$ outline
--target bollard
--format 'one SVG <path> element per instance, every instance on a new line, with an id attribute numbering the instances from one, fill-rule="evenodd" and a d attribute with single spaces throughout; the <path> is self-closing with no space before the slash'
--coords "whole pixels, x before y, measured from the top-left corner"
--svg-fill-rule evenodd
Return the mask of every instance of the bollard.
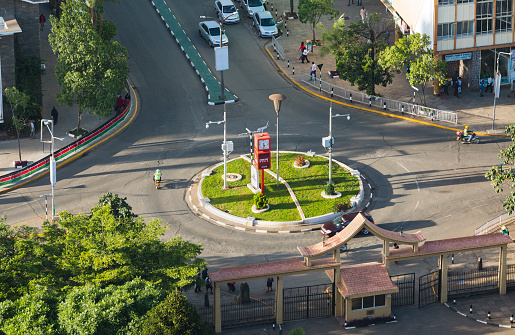
<path id="1" fill-rule="evenodd" d="M 286 30 L 287 26 L 286 21 L 284 24 L 284 27 Z"/>
<path id="2" fill-rule="evenodd" d="M 286 33 L 287 37 L 289 37 L 289 31 L 287 28 Z"/>
<path id="3" fill-rule="evenodd" d="M 273 12 L 273 4 L 271 4 L 271 9 Z"/>
<path id="4" fill-rule="evenodd" d="M 456 305 L 456 299 L 453 299 L 453 304 Z"/>
<path id="5" fill-rule="evenodd" d="M 288 58 L 287 66 L 289 69 L 290 65 L 290 61 Z"/>
<path id="6" fill-rule="evenodd" d="M 369 107 L 371 107 L 372 101 L 372 97 L 369 97 Z"/>
<path id="7" fill-rule="evenodd" d="M 320 93 L 322 90 L 322 84 L 320 79 L 320 84 L 319 89 L 320 87 Z M 316 82 L 316 78 L 315 76 L 315 80 Z"/>
<path id="8" fill-rule="evenodd" d="M 292 67 L 292 74 L 294 75 L 295 74 L 294 71 L 294 67 Z"/>
<path id="9" fill-rule="evenodd" d="M 352 104 L 352 94 L 350 94 L 350 99 L 349 99 Z"/>
<path id="10" fill-rule="evenodd" d="M 335 97 L 334 96 L 334 90 L 335 89 L 331 88 L 331 98 Z"/>
<path id="11" fill-rule="evenodd" d="M 471 304 L 469 310 L 470 312 L 471 315 L 473 311 L 472 305 Z"/>
<path id="12" fill-rule="evenodd" d="M 386 110 L 386 102 L 384 102 L 383 105 L 383 109 Z"/>
<path id="13" fill-rule="evenodd" d="M 454 254 L 452 254 L 451 259 L 451 264 L 454 264 Z"/>
<path id="14" fill-rule="evenodd" d="M 513 323 L 514 317 L 513 313 L 510 317 L 510 323 Z"/>
<path id="15" fill-rule="evenodd" d="M 277 8 L 275 11 L 276 18 L 278 14 Z"/>
<path id="16" fill-rule="evenodd" d="M 279 53 L 277 53 L 277 60 L 279 60 Z"/>
<path id="17" fill-rule="evenodd" d="M 401 113 L 404 114 L 404 105 L 401 105 Z"/>
<path id="18" fill-rule="evenodd" d="M 491 313 L 492 312 L 488 311 L 488 319 L 491 319 Z"/>

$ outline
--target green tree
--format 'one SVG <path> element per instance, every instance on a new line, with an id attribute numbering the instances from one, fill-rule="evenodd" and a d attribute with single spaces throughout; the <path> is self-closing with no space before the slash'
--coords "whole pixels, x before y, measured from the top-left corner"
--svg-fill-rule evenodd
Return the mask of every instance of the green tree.
<path id="1" fill-rule="evenodd" d="M 57 95 L 57 102 L 70 106 L 78 105 L 78 118 L 77 129 L 80 129 L 81 116 L 88 111 L 103 118 L 111 115 L 116 100 L 116 96 L 124 87 L 128 73 L 127 56 L 127 50 L 114 41 L 105 40 L 97 31 L 93 25 L 86 4 L 79 0 L 70 0 L 62 4 L 62 14 L 60 19 L 53 17 L 49 18 L 52 24 L 49 42 L 54 52 L 57 56 L 58 65 L 55 70 L 57 80 L 62 89 Z"/>
<path id="2" fill-rule="evenodd" d="M 510 191 L 503 203 L 503 206 L 510 215 L 514 212 L 515 208 L 515 171 L 509 167 L 515 165 L 515 124 L 513 124 L 505 127 L 505 132 L 510 135 L 512 142 L 506 149 L 500 151 L 498 155 L 501 160 L 501 165 L 493 166 L 485 175 L 486 178 L 491 180 L 491 183 L 496 193 L 503 192 L 505 187 L 509 187 Z"/>
<path id="3" fill-rule="evenodd" d="M 153 309 L 148 312 L 146 320 L 142 323 L 141 332 L 142 335 L 197 335 L 210 334 L 213 332 L 201 321 L 200 316 L 194 306 L 190 304 L 184 295 L 180 292 L 174 291 L 166 299 Z"/>
<path id="4" fill-rule="evenodd" d="M 332 8 L 333 4 L 334 4 L 333 0 L 299 0 L 298 13 L 298 17 L 301 23 L 310 23 L 313 34 L 313 38 L 312 40 L 314 44 L 316 43 L 315 34 L 315 29 L 320 20 L 323 15 L 331 15 L 331 18 L 335 17 L 339 14 L 338 10 Z"/>
<path id="5" fill-rule="evenodd" d="M 339 71 L 341 79 L 349 81 L 352 86 L 357 85 L 359 90 L 365 90 L 368 95 L 376 96 L 375 85 L 381 85 L 385 87 L 392 82 L 393 77 L 391 73 L 378 64 L 378 54 L 387 47 L 386 41 L 389 35 L 389 30 L 393 29 L 393 20 L 382 18 L 376 13 L 371 13 L 363 24 L 361 20 L 346 27 L 341 18 L 334 23 L 332 32 L 325 29 L 323 34 L 324 38 L 323 42 L 328 41 L 337 62 L 337 71 Z M 329 47 L 324 50 L 327 54 Z"/>
<path id="6" fill-rule="evenodd" d="M 430 47 L 430 38 L 425 34 L 416 33 L 399 39 L 393 46 L 389 47 L 382 51 L 379 57 L 379 63 L 386 69 L 390 68 L 395 70 L 399 73 L 401 69 L 410 66 L 410 71 L 406 75 L 411 85 L 421 85 L 423 97 L 423 104 L 426 104 L 425 90 L 427 82 L 432 79 L 436 79 L 442 85 L 446 80 L 447 66 L 446 62 L 442 60 L 435 60 L 432 49 Z"/>
<path id="7" fill-rule="evenodd" d="M 20 133 L 23 128 L 27 124 L 28 120 L 26 116 L 26 108 L 28 105 L 30 98 L 26 93 L 20 91 L 15 87 L 10 88 L 6 88 L 5 91 L 7 100 L 11 108 L 12 114 L 12 121 L 16 131 L 17 135 L 18 146 L 19 156 L 19 160 L 22 161 L 21 150 L 20 137 Z"/>
<path id="8" fill-rule="evenodd" d="M 137 278 L 120 286 L 113 285 L 103 288 L 92 285 L 87 285 L 71 291 L 66 296 L 63 302 L 59 304 L 58 322 L 66 333 L 71 334 L 96 335 L 123 335 L 133 333 L 141 324 L 145 318 L 146 313 L 159 304 L 165 296 L 164 291 L 152 284 Z"/>

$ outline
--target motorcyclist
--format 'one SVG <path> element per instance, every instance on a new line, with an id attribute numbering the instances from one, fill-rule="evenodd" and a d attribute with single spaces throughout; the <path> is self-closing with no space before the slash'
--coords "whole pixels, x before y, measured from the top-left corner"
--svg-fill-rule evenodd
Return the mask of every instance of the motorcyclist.
<path id="1" fill-rule="evenodd" d="M 463 132 L 464 140 L 467 140 L 465 141 L 470 142 L 471 139 L 473 135 L 472 131 L 469 131 L 469 127 L 470 126 L 466 125 Z"/>
<path id="2" fill-rule="evenodd" d="M 158 169 L 156 169 L 156 170 L 153 177 L 154 182 L 157 181 L 159 181 L 160 183 L 161 179 L 161 171 Z"/>

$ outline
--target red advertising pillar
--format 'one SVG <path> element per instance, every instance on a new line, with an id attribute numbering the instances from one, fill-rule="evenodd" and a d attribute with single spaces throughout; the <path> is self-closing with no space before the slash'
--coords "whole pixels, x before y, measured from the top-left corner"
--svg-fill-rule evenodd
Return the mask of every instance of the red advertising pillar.
<path id="1" fill-rule="evenodd" d="M 261 193 L 264 194 L 264 169 L 269 169 L 271 166 L 270 140 L 270 136 L 266 133 L 258 133 L 254 135 L 254 146 L 255 158 L 254 163 L 257 168 L 261 171 Z"/>

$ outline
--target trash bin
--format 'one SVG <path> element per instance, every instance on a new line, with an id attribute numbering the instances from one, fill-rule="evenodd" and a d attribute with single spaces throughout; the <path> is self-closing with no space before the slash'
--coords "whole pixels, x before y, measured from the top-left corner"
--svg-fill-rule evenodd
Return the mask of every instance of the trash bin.
<path id="1" fill-rule="evenodd" d="M 306 41 L 306 46 L 309 52 L 312 52 L 312 42 L 309 40 Z"/>

